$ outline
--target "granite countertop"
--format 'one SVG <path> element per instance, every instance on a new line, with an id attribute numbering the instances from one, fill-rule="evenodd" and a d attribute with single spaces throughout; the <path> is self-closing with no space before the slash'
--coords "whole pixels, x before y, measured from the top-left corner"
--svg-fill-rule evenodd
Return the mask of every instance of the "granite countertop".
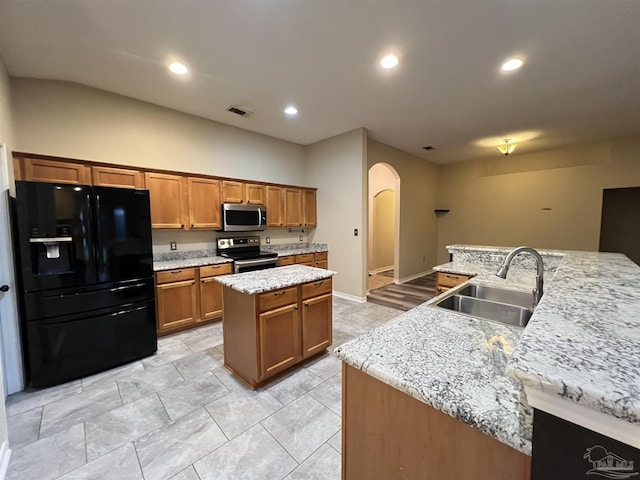
<path id="1" fill-rule="evenodd" d="M 334 271 L 301 265 L 290 265 L 281 267 L 229 275 L 223 275 L 215 277 L 215 280 L 225 286 L 249 295 L 266 292 L 300 284 L 329 278 L 336 274 Z"/>
<path id="2" fill-rule="evenodd" d="M 527 404 L 522 386 L 527 385 L 619 418 L 629 423 L 640 424 L 640 306 L 637 284 L 640 279 L 640 268 L 623 255 L 591 252 L 545 251 L 545 294 L 525 329 L 472 318 L 430 306 L 438 297 L 337 348 L 336 355 L 349 364 L 527 454 L 531 448 L 531 409 Z M 461 259 L 434 268 L 435 270 L 477 275 L 454 291 L 469 283 L 531 291 L 535 283 L 535 271 L 530 268 L 511 267 L 505 281 L 493 275 L 502 260 L 488 259 L 482 255 L 506 254 L 510 249 L 493 249 L 489 247 L 473 252 L 475 247 L 454 246 Z"/>
<path id="3" fill-rule="evenodd" d="M 301 243 L 299 244 L 276 244 L 264 245 L 261 247 L 265 250 L 277 253 L 279 257 L 284 256 L 296 255 L 320 252 L 328 252 L 328 244 L 306 243 Z"/>
<path id="4" fill-rule="evenodd" d="M 233 261 L 232 259 L 220 256 L 212 255 L 213 256 L 208 256 L 192 258 L 185 258 L 172 260 L 154 261 L 153 264 L 153 268 L 154 272 L 183 268 L 195 267 L 218 264 L 225 263 L 229 263 Z"/>

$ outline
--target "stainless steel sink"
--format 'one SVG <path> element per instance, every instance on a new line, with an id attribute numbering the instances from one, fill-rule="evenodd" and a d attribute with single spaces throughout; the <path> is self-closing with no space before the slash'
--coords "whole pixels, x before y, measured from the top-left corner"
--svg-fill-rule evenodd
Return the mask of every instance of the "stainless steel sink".
<path id="1" fill-rule="evenodd" d="M 482 299 L 496 302 L 524 307 L 529 309 L 533 309 L 534 301 L 534 296 L 532 292 L 526 292 L 511 290 L 497 288 L 479 285 L 469 285 L 456 293 L 460 295 Z"/>
<path id="2" fill-rule="evenodd" d="M 479 318 L 522 327 L 526 326 L 533 312 L 530 308 L 502 303 L 457 294 L 447 297 L 435 304 L 437 307 L 444 308 Z"/>

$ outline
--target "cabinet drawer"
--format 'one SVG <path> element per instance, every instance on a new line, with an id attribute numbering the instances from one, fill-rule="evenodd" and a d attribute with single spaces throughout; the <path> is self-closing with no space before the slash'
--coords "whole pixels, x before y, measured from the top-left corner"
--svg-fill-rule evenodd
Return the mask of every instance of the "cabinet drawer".
<path id="1" fill-rule="evenodd" d="M 296 255 L 295 258 L 296 263 L 309 263 L 309 262 L 313 263 L 314 261 L 314 255 L 315 254 L 312 253 L 308 254 L 304 254 Z"/>
<path id="2" fill-rule="evenodd" d="M 168 271 L 158 272 L 156 274 L 156 282 L 158 285 L 168 283 L 186 280 L 191 280 L 195 279 L 195 268 L 187 268 L 185 269 L 177 269 Z"/>
<path id="3" fill-rule="evenodd" d="M 448 287 L 452 287 L 458 285 L 472 277 L 459 274 L 439 272 L 437 274 L 437 278 L 436 282 L 438 286 Z"/>
<path id="4" fill-rule="evenodd" d="M 295 256 L 293 255 L 289 255 L 291 256 L 287 256 L 279 257 L 278 261 L 278 265 L 281 266 L 291 265 L 295 264 Z"/>
<path id="5" fill-rule="evenodd" d="M 294 303 L 297 303 L 297 287 L 291 287 L 289 288 L 263 293 L 258 295 L 258 307 L 260 312 L 263 312 Z"/>
<path id="6" fill-rule="evenodd" d="M 327 260 L 328 256 L 328 252 L 317 252 L 314 254 L 315 260 L 316 261 Z"/>
<path id="7" fill-rule="evenodd" d="M 222 263 L 224 264 L 211 265 L 203 267 L 200 267 L 200 277 L 203 278 L 211 276 L 230 274 L 232 273 L 232 263 Z"/>
<path id="8" fill-rule="evenodd" d="M 329 278 L 321 280 L 307 283 L 302 285 L 302 299 L 305 299 L 321 295 L 332 292 L 332 280 L 333 279 Z"/>

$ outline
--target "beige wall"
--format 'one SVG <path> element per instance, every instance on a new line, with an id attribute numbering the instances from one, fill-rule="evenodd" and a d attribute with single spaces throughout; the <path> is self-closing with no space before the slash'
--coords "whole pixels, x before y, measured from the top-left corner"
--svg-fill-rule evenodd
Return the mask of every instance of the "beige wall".
<path id="1" fill-rule="evenodd" d="M 317 204 L 318 216 L 318 226 L 313 236 L 313 240 L 328 243 L 330 248 L 329 257 L 329 268 L 338 272 L 334 279 L 334 290 L 361 298 L 366 295 L 366 239 L 367 235 L 366 200 L 367 169 L 366 164 L 366 130 L 358 129 L 308 146 L 308 174 L 318 188 Z M 354 229 L 358 229 L 358 236 L 354 236 Z"/>
<path id="2" fill-rule="evenodd" d="M 384 144 L 369 140 L 367 162 L 369 168 L 378 163 L 387 163 L 395 169 L 400 178 L 400 187 L 396 194 L 396 202 L 399 202 L 399 213 L 400 217 L 398 277 L 401 281 L 425 271 L 429 271 L 436 263 L 437 239 L 437 219 L 433 211 L 436 207 L 438 180 L 438 167 L 430 162 Z"/>
<path id="3" fill-rule="evenodd" d="M 440 167 L 439 206 L 451 210 L 439 219 L 438 262 L 448 261 L 447 245 L 457 243 L 514 246 L 525 244 L 532 247 L 598 251 L 603 188 L 640 186 L 640 135 L 610 141 L 528 155 L 515 155 Z"/>
<path id="4" fill-rule="evenodd" d="M 12 84 L 16 138 L 14 150 L 90 160 L 216 175 L 278 183 L 311 186 L 304 183 L 307 179 L 303 146 L 280 140 L 100 90 L 67 82 L 14 78 Z"/>

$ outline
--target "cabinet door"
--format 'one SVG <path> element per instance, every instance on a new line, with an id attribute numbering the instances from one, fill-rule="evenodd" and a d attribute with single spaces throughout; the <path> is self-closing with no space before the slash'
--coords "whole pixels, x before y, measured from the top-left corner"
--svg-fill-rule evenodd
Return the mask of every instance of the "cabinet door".
<path id="1" fill-rule="evenodd" d="M 117 187 L 121 188 L 144 189 L 144 176 L 141 171 L 99 166 L 91 167 L 93 184 L 95 186 Z"/>
<path id="2" fill-rule="evenodd" d="M 158 333 L 163 333 L 170 330 L 196 323 L 198 317 L 196 295 L 196 284 L 195 280 L 184 281 L 164 284 L 156 286 L 158 313 Z"/>
<path id="3" fill-rule="evenodd" d="M 31 181 L 48 182 L 87 185 L 91 185 L 91 173 L 90 168 L 82 164 L 76 163 L 28 158 L 23 158 L 23 164 L 24 180 Z"/>
<path id="4" fill-rule="evenodd" d="M 309 357 L 326 349 L 332 342 L 332 294 L 327 294 L 302 301 L 302 336 L 303 358 Z"/>
<path id="5" fill-rule="evenodd" d="M 225 264 L 213 265 L 204 267 L 200 267 L 200 313 L 201 321 L 221 317 L 222 315 L 222 285 L 215 281 L 215 276 L 233 273 L 230 262 Z"/>
<path id="6" fill-rule="evenodd" d="M 150 193 L 150 202 L 151 210 L 152 228 L 175 229 L 179 229 L 184 228 L 183 214 L 184 210 L 183 205 L 183 177 L 176 175 L 172 175 L 145 172 L 145 185 Z"/>
<path id="7" fill-rule="evenodd" d="M 303 202 L 304 226 L 313 227 L 317 226 L 316 213 L 316 190 L 303 190 Z"/>
<path id="8" fill-rule="evenodd" d="M 188 184 L 189 212 L 189 229 L 213 229 L 221 227 L 220 181 L 211 179 L 188 177 Z"/>
<path id="9" fill-rule="evenodd" d="M 222 203 L 244 203 L 244 183 L 235 181 L 227 180 L 222 181 Z"/>
<path id="10" fill-rule="evenodd" d="M 314 266 L 317 268 L 328 269 L 328 261 L 326 260 L 319 260 L 314 262 Z"/>
<path id="11" fill-rule="evenodd" d="M 245 193 L 244 197 L 246 202 L 246 204 L 263 205 L 265 204 L 265 185 L 251 184 L 247 183 L 245 186 Z"/>
<path id="12" fill-rule="evenodd" d="M 284 206 L 283 191 L 282 187 L 268 185 L 266 188 L 266 197 L 267 215 L 268 221 L 267 225 L 270 227 L 282 227 L 284 220 Z"/>
<path id="13" fill-rule="evenodd" d="M 259 351 L 261 380 L 271 376 L 297 363 L 301 359 L 299 323 L 299 312 L 297 303 L 259 314 Z"/>
<path id="14" fill-rule="evenodd" d="M 289 227 L 302 226 L 302 192 L 300 189 L 288 188 L 284 188 L 285 206 L 285 226 Z"/>

